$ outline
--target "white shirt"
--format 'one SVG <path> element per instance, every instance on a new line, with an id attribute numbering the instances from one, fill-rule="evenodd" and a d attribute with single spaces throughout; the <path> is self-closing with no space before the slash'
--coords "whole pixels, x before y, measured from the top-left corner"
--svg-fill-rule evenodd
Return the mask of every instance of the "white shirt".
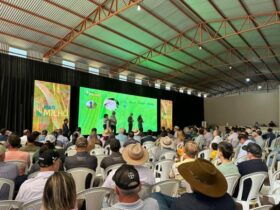
<path id="1" fill-rule="evenodd" d="M 47 171 L 43 172 L 39 172 L 36 177 L 26 180 L 21 186 L 15 200 L 18 201 L 22 201 L 20 202 L 26 203 L 32 200 L 42 198 L 43 194 L 44 187 L 47 180 L 52 174 L 53 176 L 54 171 Z"/>
<path id="2" fill-rule="evenodd" d="M 222 138 L 219 136 L 215 136 L 213 140 L 212 139 L 211 144 L 214 143 L 220 144 L 218 143 L 222 142 Z"/>
<path id="3" fill-rule="evenodd" d="M 238 155 L 237 159 L 238 158 L 239 158 L 243 156 L 247 155 L 247 151 L 243 150 L 242 147 L 246 145 L 247 145 L 252 142 L 253 144 L 253 141 L 249 139 L 248 139 L 242 144 L 240 144 L 240 149 Z"/>
<path id="4" fill-rule="evenodd" d="M 262 137 L 263 136 L 256 136 L 254 139 L 258 145 L 262 148 L 264 147 L 264 143 L 265 143 Z"/>
<path id="5" fill-rule="evenodd" d="M 138 201 L 131 203 L 122 203 L 120 202 L 115 204 L 111 207 L 107 208 L 102 208 L 102 210 L 127 210 L 131 209 L 136 210 L 159 210 L 159 206 L 157 201 L 155 199 L 151 198 L 148 198 L 144 200 L 139 199 Z"/>
<path id="6" fill-rule="evenodd" d="M 57 140 L 58 141 L 60 142 L 57 142 L 57 145 L 62 146 L 65 148 L 68 143 L 69 143 L 68 138 L 62 135 L 58 135 Z"/>
<path id="7" fill-rule="evenodd" d="M 153 172 L 148 168 L 144 166 L 134 166 L 137 171 L 138 171 L 140 179 L 140 181 L 142 184 L 143 185 L 154 185 L 155 183 L 155 178 Z M 112 178 L 115 173 L 117 169 L 112 171 L 111 171 L 104 182 L 102 186 L 102 187 L 106 187 L 114 189 L 115 187 L 115 183 L 112 179 Z"/>
<path id="8" fill-rule="evenodd" d="M 24 146 L 25 146 L 25 145 L 27 142 L 27 135 L 23 135 L 25 136 L 20 137 L 21 141 L 21 145 Z"/>
<path id="9" fill-rule="evenodd" d="M 238 133 L 235 132 L 233 133 L 228 137 L 229 143 L 231 143 L 234 149 L 235 148 L 239 145 L 237 144 L 239 144 Z"/>

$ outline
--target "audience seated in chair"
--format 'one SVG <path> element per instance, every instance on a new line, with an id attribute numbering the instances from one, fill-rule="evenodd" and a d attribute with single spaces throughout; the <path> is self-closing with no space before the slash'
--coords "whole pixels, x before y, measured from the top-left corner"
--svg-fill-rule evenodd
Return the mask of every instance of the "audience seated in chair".
<path id="1" fill-rule="evenodd" d="M 147 132 L 147 135 L 142 138 L 141 141 L 141 145 L 143 145 L 143 143 L 148 142 L 154 142 L 157 140 L 153 137 L 153 133 L 152 130 L 149 129 Z"/>
<path id="2" fill-rule="evenodd" d="M 110 156 L 106 157 L 101 161 L 100 166 L 101 168 L 105 169 L 109 166 L 120 163 L 125 163 L 125 161 L 123 159 L 122 155 L 119 151 L 121 147 L 119 140 L 115 139 L 111 139 L 110 142 L 110 149 L 112 152 Z"/>
<path id="3" fill-rule="evenodd" d="M 221 162 L 221 164 L 216 167 L 221 171 L 221 173 L 225 176 L 229 176 L 237 174 L 239 174 L 239 171 L 237 167 L 231 160 L 233 153 L 233 146 L 228 142 L 220 142 L 218 146 L 218 151 L 217 156 Z"/>
<path id="4" fill-rule="evenodd" d="M 194 161 L 188 162 L 181 164 L 178 168 L 179 172 L 182 176 L 190 185 L 193 190 L 193 193 L 187 193 L 183 194 L 180 198 L 176 198 L 172 197 L 159 193 L 153 193 L 151 196 L 157 200 L 161 210 L 213 210 L 211 209 L 220 210 L 235 210 L 235 204 L 232 198 L 227 193 L 227 183 L 225 178 L 221 172 L 210 162 L 204 159 L 199 158 Z"/>
<path id="5" fill-rule="evenodd" d="M 142 147 L 140 143 L 135 143 L 137 144 L 130 144 L 123 149 L 122 156 L 124 160 L 125 160 L 127 164 L 135 166 L 135 167 L 139 174 L 142 185 L 147 185 L 151 186 L 151 185 L 155 184 L 155 178 L 153 172 L 148 168 L 143 165 L 148 161 L 149 155 L 147 150 L 146 149 Z M 106 178 L 104 183 L 102 187 L 114 188 L 115 187 L 115 183 L 114 183 L 112 178 L 116 171 L 117 170 L 112 170 Z"/>
<path id="6" fill-rule="evenodd" d="M 4 162 L 6 149 L 3 145 L 0 145 L 0 178 L 4 178 L 9 179 L 13 181 L 15 181 L 18 176 L 18 168 L 15 164 L 9 163 Z M 0 200 L 8 200 L 8 193 L 9 189 L 7 186 L 3 186 L 0 190 Z"/>
<path id="7" fill-rule="evenodd" d="M 39 161 L 40 169 L 40 173 L 34 178 L 29 179 L 24 182 L 21 186 L 15 200 L 20 201 L 24 203 L 26 203 L 34 199 L 41 198 L 43 194 L 43 190 L 46 182 L 48 178 L 49 177 L 56 171 L 58 171 L 60 164 L 59 156 L 57 152 L 49 149 L 40 154 Z"/>
<path id="8" fill-rule="evenodd" d="M 268 172 L 268 169 L 266 163 L 261 159 L 262 155 L 262 150 L 260 146 L 258 144 L 254 143 L 250 143 L 247 145 L 243 146 L 243 150 L 247 152 L 247 154 L 248 160 L 240 163 L 237 166 L 241 177 L 251 173 L 265 171 L 263 172 Z M 252 184 L 250 180 L 246 180 L 244 184 L 243 192 L 242 196 L 242 200 L 246 200 Z M 233 197 L 236 197 L 239 189 L 239 185 L 237 183 Z"/>
<path id="9" fill-rule="evenodd" d="M 76 194 L 76 190 L 75 183 L 73 178 L 69 173 L 63 172 L 54 172 L 54 174 L 50 176 L 46 182 L 43 193 L 42 202 L 42 206 L 41 210 L 77 210 Z"/>
<path id="10" fill-rule="evenodd" d="M 173 151 L 174 153 L 174 143 L 172 139 L 170 137 L 166 136 L 165 137 L 161 137 L 159 140 L 160 144 L 160 148 L 156 150 L 155 149 L 154 157 L 155 161 L 158 161 L 160 156 L 164 154 L 164 153 L 171 152 Z"/>
<path id="11" fill-rule="evenodd" d="M 29 152 L 35 152 L 39 150 L 40 148 L 40 147 L 35 145 L 35 143 L 36 137 L 32 134 L 31 134 L 27 136 L 27 142 L 24 146 L 20 148 L 20 151 Z"/>
<path id="12" fill-rule="evenodd" d="M 107 208 L 103 208 L 102 210 L 119 210 L 117 209 L 127 210 L 131 209 L 132 210 L 159 210 L 159 207 L 157 201 L 152 198 L 148 198 L 144 200 L 140 199 L 139 195 L 137 194 L 139 193 L 141 188 L 141 184 L 139 175 L 138 170 L 136 170 L 134 166 L 125 164 L 123 164 L 120 168 L 115 171 L 113 178 L 112 178 L 115 183 L 115 191 L 118 196 L 119 202 L 118 202 L 111 207 Z"/>

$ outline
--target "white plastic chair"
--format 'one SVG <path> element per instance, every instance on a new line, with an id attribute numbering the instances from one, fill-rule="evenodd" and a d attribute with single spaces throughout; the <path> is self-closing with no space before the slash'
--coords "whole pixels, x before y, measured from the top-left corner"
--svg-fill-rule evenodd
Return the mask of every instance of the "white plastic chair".
<path id="1" fill-rule="evenodd" d="M 37 172 L 34 172 L 28 175 L 27 179 L 35 178 L 40 171 L 35 171 Z"/>
<path id="2" fill-rule="evenodd" d="M 76 150 L 76 145 L 73 145 L 69 147 L 68 146 L 67 151 L 70 150 Z"/>
<path id="3" fill-rule="evenodd" d="M 171 152 L 162 153 L 164 154 L 160 155 L 159 160 L 175 160 L 176 156 L 176 152 L 170 151 Z"/>
<path id="4" fill-rule="evenodd" d="M 33 157 L 35 153 L 36 152 L 29 152 L 30 162 L 30 164 L 28 170 L 30 170 L 33 164 Z"/>
<path id="5" fill-rule="evenodd" d="M 247 155 L 243 155 L 245 156 L 242 156 L 234 160 L 234 164 L 237 165 L 239 165 L 237 164 L 245 161 L 249 159 L 248 158 Z"/>
<path id="6" fill-rule="evenodd" d="M 14 192 L 14 189 L 15 185 L 13 180 L 8 179 L 4 178 L 0 178 L 0 192 L 1 190 L 4 185 L 8 185 L 9 189 L 8 198 L 6 199 L 11 200 L 13 199 Z"/>
<path id="7" fill-rule="evenodd" d="M 270 186 L 273 186 L 271 182 L 273 174 L 276 170 L 276 162 L 278 153 L 276 152 L 270 152 L 268 156 L 267 157 L 266 164 L 268 168 L 268 173 L 270 184 Z"/>
<path id="8" fill-rule="evenodd" d="M 175 179 L 171 179 L 173 180 L 167 180 L 156 183 L 152 188 L 152 192 L 160 192 L 164 194 L 169 196 L 176 197 L 178 194 L 179 185 L 180 181 Z"/>
<path id="9" fill-rule="evenodd" d="M 233 195 L 234 191 L 240 177 L 240 174 L 233 174 L 235 175 L 225 176 L 228 186 L 227 193 L 231 196 Z"/>
<path id="10" fill-rule="evenodd" d="M 143 200 L 150 197 L 152 190 L 152 186 L 147 185 L 143 185 L 142 184 L 141 189 L 138 193 L 139 197 Z"/>
<path id="11" fill-rule="evenodd" d="M 271 205 L 263 205 L 265 206 L 261 206 L 251 209 L 252 210 L 268 210 L 273 206 Z"/>
<path id="12" fill-rule="evenodd" d="M 168 179 L 169 179 L 169 175 L 171 168 L 172 170 L 172 164 L 173 166 L 174 162 L 173 160 L 162 160 L 155 163 L 154 176 L 159 179 L 155 179 L 159 181 L 164 181 Z"/>
<path id="13" fill-rule="evenodd" d="M 95 156 L 100 155 L 106 155 L 106 150 L 103 148 L 95 148 L 90 151 L 90 155 L 97 155 Z"/>
<path id="14" fill-rule="evenodd" d="M 20 209 L 21 205 L 22 207 L 23 202 L 11 200 L 3 200 L 1 201 L 0 202 L 0 209 L 3 210 L 9 210 L 16 209 Z"/>
<path id="15" fill-rule="evenodd" d="M 210 149 L 206 149 L 198 153 L 198 158 L 207 159 L 205 160 L 210 160 L 210 153 L 211 153 Z"/>
<path id="16" fill-rule="evenodd" d="M 88 175 L 90 174 L 92 175 L 90 185 L 91 188 L 93 186 L 93 182 L 95 178 L 95 171 L 91 170 L 92 169 L 81 167 L 77 167 L 79 168 L 75 168 L 67 170 L 68 173 L 72 174 L 73 177 L 75 181 L 76 188 L 76 192 L 78 193 L 84 190 L 85 190 L 86 180 Z"/>
<path id="17" fill-rule="evenodd" d="M 101 166 L 100 166 L 102 161 L 105 157 L 109 157 L 106 155 L 96 155 L 98 166 L 97 164 L 96 172 L 96 176 L 102 177 L 103 175 L 101 168 Z"/>
<path id="18" fill-rule="evenodd" d="M 104 175 L 103 173 L 104 180 L 105 180 L 107 176 L 108 176 L 110 172 L 117 169 L 123 165 L 123 163 L 118 163 L 120 164 L 115 164 L 108 167 L 104 170 Z"/>
<path id="19" fill-rule="evenodd" d="M 241 204 L 243 208 L 243 210 L 249 210 L 250 201 L 254 199 L 255 200 L 256 200 L 258 205 L 261 206 L 259 198 L 259 192 L 264 181 L 268 174 L 267 172 L 257 172 L 249 174 L 248 174 L 242 177 L 241 178 L 239 184 L 240 182 L 239 188 L 238 195 L 235 201 Z M 250 191 L 246 200 L 242 200 L 242 197 L 244 185 L 244 181 L 250 179 L 251 179 L 252 183 Z"/>
<path id="20" fill-rule="evenodd" d="M 143 147 L 148 150 L 156 145 L 155 144 L 155 143 L 151 141 L 148 141 L 143 143 Z"/>
<path id="21" fill-rule="evenodd" d="M 268 149 L 271 151 L 276 150 L 274 149 L 280 148 L 280 137 L 277 138 L 273 140 L 272 141 L 270 147 Z"/>
<path id="22" fill-rule="evenodd" d="M 109 188 L 99 187 L 95 188 L 88 189 L 78 193 L 77 196 L 78 199 L 85 199 L 86 205 L 86 210 L 101 210 L 103 201 L 105 197 L 107 194 L 111 194 L 113 193 L 113 189 Z"/>
<path id="23" fill-rule="evenodd" d="M 143 165 L 148 168 L 152 171 L 154 171 L 154 164 L 150 162 L 147 162 Z"/>
<path id="24" fill-rule="evenodd" d="M 279 170 L 275 172 L 274 172 L 271 177 L 270 180 L 270 190 L 269 194 L 273 193 L 271 192 L 274 191 L 275 188 L 280 187 L 280 179 L 279 181 L 280 174 L 280 170 Z"/>
<path id="25" fill-rule="evenodd" d="M 106 145 L 104 149 L 105 149 L 105 154 L 108 155 L 112 154 L 112 152 L 110 148 L 110 147 L 109 143 L 108 145 Z"/>
<path id="26" fill-rule="evenodd" d="M 36 199 L 29 202 L 25 203 L 21 206 L 21 210 L 40 210 L 42 205 L 42 199 L 40 198 L 38 199 Z"/>
<path id="27" fill-rule="evenodd" d="M 75 150 L 73 149 L 65 151 L 65 156 L 73 156 L 77 154 L 76 148 Z"/>

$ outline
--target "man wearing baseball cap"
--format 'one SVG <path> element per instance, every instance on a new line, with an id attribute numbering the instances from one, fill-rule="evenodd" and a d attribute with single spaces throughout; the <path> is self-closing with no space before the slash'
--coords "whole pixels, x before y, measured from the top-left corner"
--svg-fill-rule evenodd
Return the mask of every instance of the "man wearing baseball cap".
<path id="1" fill-rule="evenodd" d="M 37 175 L 36 177 L 26 180 L 21 186 L 15 200 L 20 201 L 24 203 L 26 203 L 34 199 L 41 198 L 43 194 L 43 190 L 46 182 L 49 177 L 56 171 L 58 171 L 60 164 L 59 156 L 57 152 L 53 150 L 49 149 L 40 154 L 38 164 L 39 162 L 40 167 L 40 171 Z"/>
<path id="2" fill-rule="evenodd" d="M 159 210 L 159 208 L 158 204 L 156 200 L 152 198 L 148 198 L 144 200 L 140 199 L 139 195 L 138 194 L 141 189 L 141 184 L 138 172 L 135 168 L 135 167 L 131 165 L 123 164 L 115 173 L 113 177 L 113 181 L 114 181 L 116 186 L 115 187 L 116 194 L 118 195 L 119 202 L 113 205 L 112 207 L 108 208 L 104 208 L 101 210 L 109 210 L 120 209 L 127 210 L 131 209 L 136 210 Z"/>
<path id="3" fill-rule="evenodd" d="M 249 143 L 249 144 L 242 147 L 243 150 L 247 152 L 247 156 L 248 160 L 242 162 L 237 165 L 241 177 L 251 173 L 258 172 L 268 172 L 268 169 L 266 163 L 261 159 L 262 155 L 262 150 L 260 146 L 258 144 L 254 143 Z M 245 180 L 243 188 L 242 200 L 246 200 L 250 191 L 252 183 L 250 179 L 249 180 Z M 238 193 L 239 188 L 239 184 L 237 184 L 233 197 L 236 197 Z"/>

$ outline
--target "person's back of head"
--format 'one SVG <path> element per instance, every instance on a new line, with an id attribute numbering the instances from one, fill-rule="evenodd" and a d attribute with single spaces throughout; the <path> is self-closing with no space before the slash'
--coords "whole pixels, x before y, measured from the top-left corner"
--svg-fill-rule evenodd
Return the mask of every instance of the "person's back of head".
<path id="1" fill-rule="evenodd" d="M 42 130 L 42 135 L 45 135 L 45 137 L 48 133 L 48 131 L 46 130 Z"/>
<path id="2" fill-rule="evenodd" d="M 120 128 L 119 130 L 119 134 L 124 134 L 125 133 L 125 129 L 124 128 Z"/>
<path id="3" fill-rule="evenodd" d="M 23 135 L 27 135 L 26 136 L 30 135 L 30 133 L 31 133 L 29 129 L 25 129 L 23 132 Z"/>
<path id="4" fill-rule="evenodd" d="M 212 150 L 217 150 L 218 148 L 218 144 L 216 143 L 212 143 L 211 146 Z"/>
<path id="5" fill-rule="evenodd" d="M 7 128 L 2 128 L 0 131 L 1 136 L 2 135 L 6 135 L 5 134 L 7 130 Z"/>
<path id="6" fill-rule="evenodd" d="M 260 146 L 258 144 L 254 143 L 250 142 L 252 143 L 249 143 L 249 144 L 242 147 L 243 150 L 247 151 L 247 156 L 249 160 L 254 159 L 260 159 L 262 156 L 262 150 Z"/>
<path id="7" fill-rule="evenodd" d="M 128 133 L 128 137 L 129 139 L 133 139 L 134 135 L 134 133 L 132 131 Z"/>
<path id="8" fill-rule="evenodd" d="M 73 209 L 75 208 L 76 200 L 76 189 L 75 182 L 73 178 L 70 173 L 64 172 L 56 172 L 51 176 L 49 177 L 46 183 L 44 188 L 42 200 L 43 208 L 45 210 L 68 210 Z"/>
<path id="9" fill-rule="evenodd" d="M 20 138 L 16 135 L 15 134 L 11 134 L 8 138 L 8 143 L 10 147 L 15 148 L 19 148 L 20 146 L 20 142 L 21 142 Z"/>
<path id="10" fill-rule="evenodd" d="M 57 131 L 58 135 L 62 135 L 63 134 L 63 130 L 60 128 L 61 129 L 57 129 Z"/>
<path id="11" fill-rule="evenodd" d="M 257 130 L 256 132 L 260 137 L 262 135 L 262 131 L 261 130 Z"/>
<path id="12" fill-rule="evenodd" d="M 36 142 L 36 139 L 40 136 L 40 132 L 37 131 L 33 131 L 30 135 L 32 135 L 35 139 Z"/>
<path id="13" fill-rule="evenodd" d="M 236 127 L 232 127 L 232 131 L 235 133 L 238 132 L 238 128 Z"/>
<path id="14" fill-rule="evenodd" d="M 152 137 L 153 133 L 152 130 L 148 129 L 147 131 L 147 135 L 151 135 Z"/>
<path id="15" fill-rule="evenodd" d="M 27 139 L 28 143 L 33 144 L 35 143 L 36 137 L 35 136 L 31 134 L 32 135 L 27 136 Z"/>
<path id="16" fill-rule="evenodd" d="M 220 156 L 219 154 L 221 153 L 224 158 L 228 160 L 230 160 L 232 156 L 233 152 L 233 148 L 232 144 L 231 144 L 228 142 L 223 141 L 225 142 L 220 142 L 218 145 L 218 156 Z"/>
<path id="17" fill-rule="evenodd" d="M 193 159 L 197 157 L 199 149 L 197 143 L 193 141 L 188 141 L 185 145 L 185 153 L 187 157 L 192 158 L 193 158 Z"/>
<path id="18" fill-rule="evenodd" d="M 111 139 L 110 142 L 110 149 L 114 152 L 119 152 L 119 150 L 121 147 L 119 140 L 115 139 Z"/>
<path id="19" fill-rule="evenodd" d="M 204 133 L 204 129 L 202 128 L 200 129 L 198 130 L 200 131 L 198 131 L 200 135 L 203 135 Z"/>
<path id="20" fill-rule="evenodd" d="M 85 139 L 82 135 L 80 138 L 79 136 L 75 143 L 77 150 L 77 152 L 86 151 L 87 149 L 88 143 L 87 139 Z"/>
<path id="21" fill-rule="evenodd" d="M 38 163 L 40 167 L 40 171 L 58 171 L 58 170 L 60 166 L 59 154 L 55 151 L 52 149 L 41 148 L 39 154 L 39 158 Z"/>

